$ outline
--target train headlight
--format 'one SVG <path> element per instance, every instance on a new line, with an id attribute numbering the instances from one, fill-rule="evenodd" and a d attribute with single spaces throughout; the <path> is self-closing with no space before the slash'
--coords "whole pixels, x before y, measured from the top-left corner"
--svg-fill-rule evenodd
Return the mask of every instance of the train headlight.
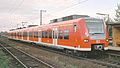
<path id="1" fill-rule="evenodd" d="M 107 39 L 106 41 L 108 42 L 110 40 Z"/>
<path id="2" fill-rule="evenodd" d="M 85 39 L 84 42 L 89 42 L 89 40 Z"/>

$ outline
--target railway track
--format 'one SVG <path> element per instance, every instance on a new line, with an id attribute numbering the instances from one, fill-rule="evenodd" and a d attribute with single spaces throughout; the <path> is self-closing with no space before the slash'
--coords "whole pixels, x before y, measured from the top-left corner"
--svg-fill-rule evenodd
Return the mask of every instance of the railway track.
<path id="1" fill-rule="evenodd" d="M 108 50 L 107 53 L 112 54 L 117 54 L 115 55 L 120 56 L 120 51 L 110 50 Z"/>
<path id="2" fill-rule="evenodd" d="M 89 61 L 91 62 L 105 66 L 107 66 L 109 68 L 120 68 L 120 60 L 119 61 L 117 60 L 111 60 L 112 58 L 111 59 L 112 56 L 119 57 L 120 58 L 120 56 L 116 54 L 106 53 L 104 53 L 104 56 L 99 58 L 97 57 L 91 58 L 80 56 L 73 54 L 69 54 L 64 52 L 60 50 L 52 49 L 48 47 L 47 48 L 45 47 L 41 47 L 37 46 L 37 47 L 33 45 L 33 47 L 39 48 L 45 50 L 59 54 L 64 55 L 78 59 Z"/>
<path id="3" fill-rule="evenodd" d="M 33 56 L 19 49 L 17 49 L 8 45 L 5 44 L 4 46 L 1 42 L 0 45 L 4 50 L 5 50 L 15 59 L 25 68 L 53 68 L 55 67 L 51 65 Z"/>
<path id="4" fill-rule="evenodd" d="M 77 55 L 69 54 L 59 50 L 50 49 L 43 47 L 39 47 L 44 50 L 45 50 L 56 53 L 63 55 L 64 55 L 78 59 L 89 61 L 94 63 L 99 64 L 105 66 L 107 66 L 109 68 L 120 68 L 120 61 L 110 61 L 110 58 L 109 60 L 107 56 L 107 59 L 105 58 L 100 59 L 96 58 L 98 59 L 94 58 L 89 58 L 85 57 L 81 56 L 83 57 Z M 115 53 L 114 57 L 116 55 Z M 37 48 L 38 48 L 38 47 L 37 46 Z M 108 56 L 108 53 L 107 54 Z M 109 56 L 110 56 L 110 55 L 109 54 Z M 112 56 L 113 56 L 113 55 L 112 54 Z"/>
<path id="5" fill-rule="evenodd" d="M 64 53 L 66 52 L 56 50 L 55 48 L 55 50 L 53 49 L 42 47 L 37 46 L 37 47 L 35 45 L 34 47 L 49 51 L 49 52 L 53 52 L 59 54 L 68 56 L 74 58 L 88 61 L 93 62 L 93 63 L 101 65 L 106 66 L 109 68 L 120 68 L 120 64 L 119 61 L 114 60 L 110 60 L 110 58 L 109 58 L 108 58 L 108 54 L 109 54 L 109 56 L 111 57 L 112 56 L 116 56 L 116 54 L 110 54 L 108 52 L 107 55 L 106 53 L 107 57 L 101 59 L 91 58 L 93 59 L 89 58 L 83 57 L 77 55 L 69 54 Z M 20 43 L 21 43 L 21 42 L 20 41 Z M 25 42 L 25 44 L 26 44 L 26 43 Z M 118 55 L 118 57 L 119 57 L 119 56 Z M 106 60 L 106 58 L 107 58 L 107 59 Z"/>

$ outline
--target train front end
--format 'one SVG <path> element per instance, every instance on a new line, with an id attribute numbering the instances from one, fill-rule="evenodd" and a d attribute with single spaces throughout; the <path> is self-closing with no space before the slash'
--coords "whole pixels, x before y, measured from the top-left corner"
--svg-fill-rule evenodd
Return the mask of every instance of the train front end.
<path id="1" fill-rule="evenodd" d="M 88 39 L 85 39 L 83 40 L 86 45 L 87 42 L 90 47 L 92 52 L 93 51 L 101 51 L 108 50 L 108 34 L 105 23 L 104 23 L 102 19 L 90 18 L 86 19 L 85 19 L 88 32 L 87 35 L 88 33 Z"/>

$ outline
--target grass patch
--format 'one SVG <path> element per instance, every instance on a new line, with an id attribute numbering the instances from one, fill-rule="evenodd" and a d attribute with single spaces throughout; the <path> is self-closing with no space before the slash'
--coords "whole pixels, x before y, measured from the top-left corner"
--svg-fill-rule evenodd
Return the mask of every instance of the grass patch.
<path id="1" fill-rule="evenodd" d="M 6 55 L 1 49 L 0 52 L 0 68 L 9 68 L 9 57 L 7 56 Z"/>

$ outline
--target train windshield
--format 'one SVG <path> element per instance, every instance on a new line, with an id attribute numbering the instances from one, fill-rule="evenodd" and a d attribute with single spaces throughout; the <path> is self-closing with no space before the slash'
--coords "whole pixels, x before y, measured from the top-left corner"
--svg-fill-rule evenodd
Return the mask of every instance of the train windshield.
<path id="1" fill-rule="evenodd" d="M 87 19 L 86 22 L 89 33 L 91 34 L 95 33 L 93 34 L 103 34 L 104 32 L 104 23 L 102 19 Z"/>

